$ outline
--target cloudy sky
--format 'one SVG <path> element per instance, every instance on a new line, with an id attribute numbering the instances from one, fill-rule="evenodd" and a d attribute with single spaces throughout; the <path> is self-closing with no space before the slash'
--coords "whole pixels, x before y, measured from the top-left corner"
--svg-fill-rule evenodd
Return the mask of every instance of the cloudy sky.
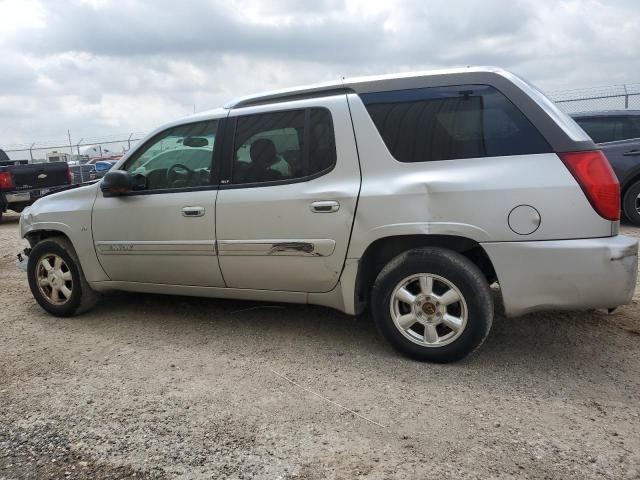
<path id="1" fill-rule="evenodd" d="M 0 0 L 0 147 L 26 142 L 65 139 L 69 129 L 73 138 L 124 134 L 131 131 L 144 132 L 173 118 L 222 105 L 231 98 L 248 93 L 354 75 L 472 65 L 498 65 L 525 76 L 547 91 L 640 81 L 640 0 L 607 0 L 263 0 Z"/>

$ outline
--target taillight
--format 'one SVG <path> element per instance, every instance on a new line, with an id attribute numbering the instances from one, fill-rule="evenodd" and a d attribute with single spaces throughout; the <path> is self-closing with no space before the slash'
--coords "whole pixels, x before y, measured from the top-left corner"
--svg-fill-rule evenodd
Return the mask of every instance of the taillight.
<path id="1" fill-rule="evenodd" d="M 616 221 L 620 219 L 620 188 L 619 183 L 607 159 L 600 150 L 591 151 L 560 153 L 559 156 L 577 181 L 591 204 L 598 214 L 607 220 Z"/>
<path id="2" fill-rule="evenodd" d="M 13 176 L 12 178 L 11 172 L 7 171 L 3 172 L 0 172 L 0 189 L 13 189 L 14 187 Z"/>
<path id="3" fill-rule="evenodd" d="M 74 183 L 74 175 L 70 168 L 67 165 L 67 176 L 68 182 L 70 185 Z"/>

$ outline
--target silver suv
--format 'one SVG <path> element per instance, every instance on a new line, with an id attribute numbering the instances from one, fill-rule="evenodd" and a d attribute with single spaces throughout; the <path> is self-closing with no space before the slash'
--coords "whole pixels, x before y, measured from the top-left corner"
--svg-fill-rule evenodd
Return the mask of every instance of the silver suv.
<path id="1" fill-rule="evenodd" d="M 548 309 L 614 308 L 631 300 L 637 276 L 637 241 L 619 234 L 619 186 L 606 159 L 579 126 L 525 80 L 497 68 L 466 69 L 352 79 L 247 97 L 223 108 L 195 115 L 158 128 L 116 164 L 100 183 L 42 198 L 21 215 L 21 234 L 29 241 L 28 280 L 35 299 L 47 311 L 58 316 L 76 315 L 94 305 L 97 291 L 114 290 L 317 304 L 357 315 L 368 307 L 380 331 L 395 348 L 416 359 L 440 362 L 456 361 L 479 347 L 489 332 L 494 314 L 491 284 L 498 284 L 507 316 Z"/>

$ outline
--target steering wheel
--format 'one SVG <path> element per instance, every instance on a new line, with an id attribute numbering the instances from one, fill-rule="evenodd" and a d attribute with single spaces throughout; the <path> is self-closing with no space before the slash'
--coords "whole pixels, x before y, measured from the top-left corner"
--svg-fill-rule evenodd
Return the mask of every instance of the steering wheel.
<path id="1" fill-rule="evenodd" d="M 167 185 L 172 188 L 177 188 L 181 187 L 188 186 L 195 172 L 188 167 L 182 164 L 174 164 L 167 169 L 166 173 Z"/>

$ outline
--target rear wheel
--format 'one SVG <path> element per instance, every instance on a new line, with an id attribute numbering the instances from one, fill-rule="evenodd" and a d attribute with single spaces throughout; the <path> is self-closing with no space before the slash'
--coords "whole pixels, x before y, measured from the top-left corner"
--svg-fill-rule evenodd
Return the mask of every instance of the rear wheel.
<path id="1" fill-rule="evenodd" d="M 640 226 L 640 182 L 636 182 L 627 189 L 622 202 L 623 211 L 628 220 L 635 225 Z"/>
<path id="2" fill-rule="evenodd" d="M 417 360 L 439 362 L 451 362 L 461 359 L 479 347 L 487 336 L 493 319 L 493 301 L 488 283 L 476 265 L 458 253 L 438 248 L 421 248 L 406 252 L 393 259 L 382 269 L 373 286 L 371 298 L 371 307 L 378 329 L 396 349 Z"/>
<path id="3" fill-rule="evenodd" d="M 34 297 L 43 309 L 56 316 L 65 317 L 80 313 L 89 309 L 96 303 L 98 296 L 90 287 L 86 281 L 74 249 L 70 242 L 65 237 L 52 237 L 38 243 L 32 248 L 29 258 L 27 269 L 29 285 Z"/>

